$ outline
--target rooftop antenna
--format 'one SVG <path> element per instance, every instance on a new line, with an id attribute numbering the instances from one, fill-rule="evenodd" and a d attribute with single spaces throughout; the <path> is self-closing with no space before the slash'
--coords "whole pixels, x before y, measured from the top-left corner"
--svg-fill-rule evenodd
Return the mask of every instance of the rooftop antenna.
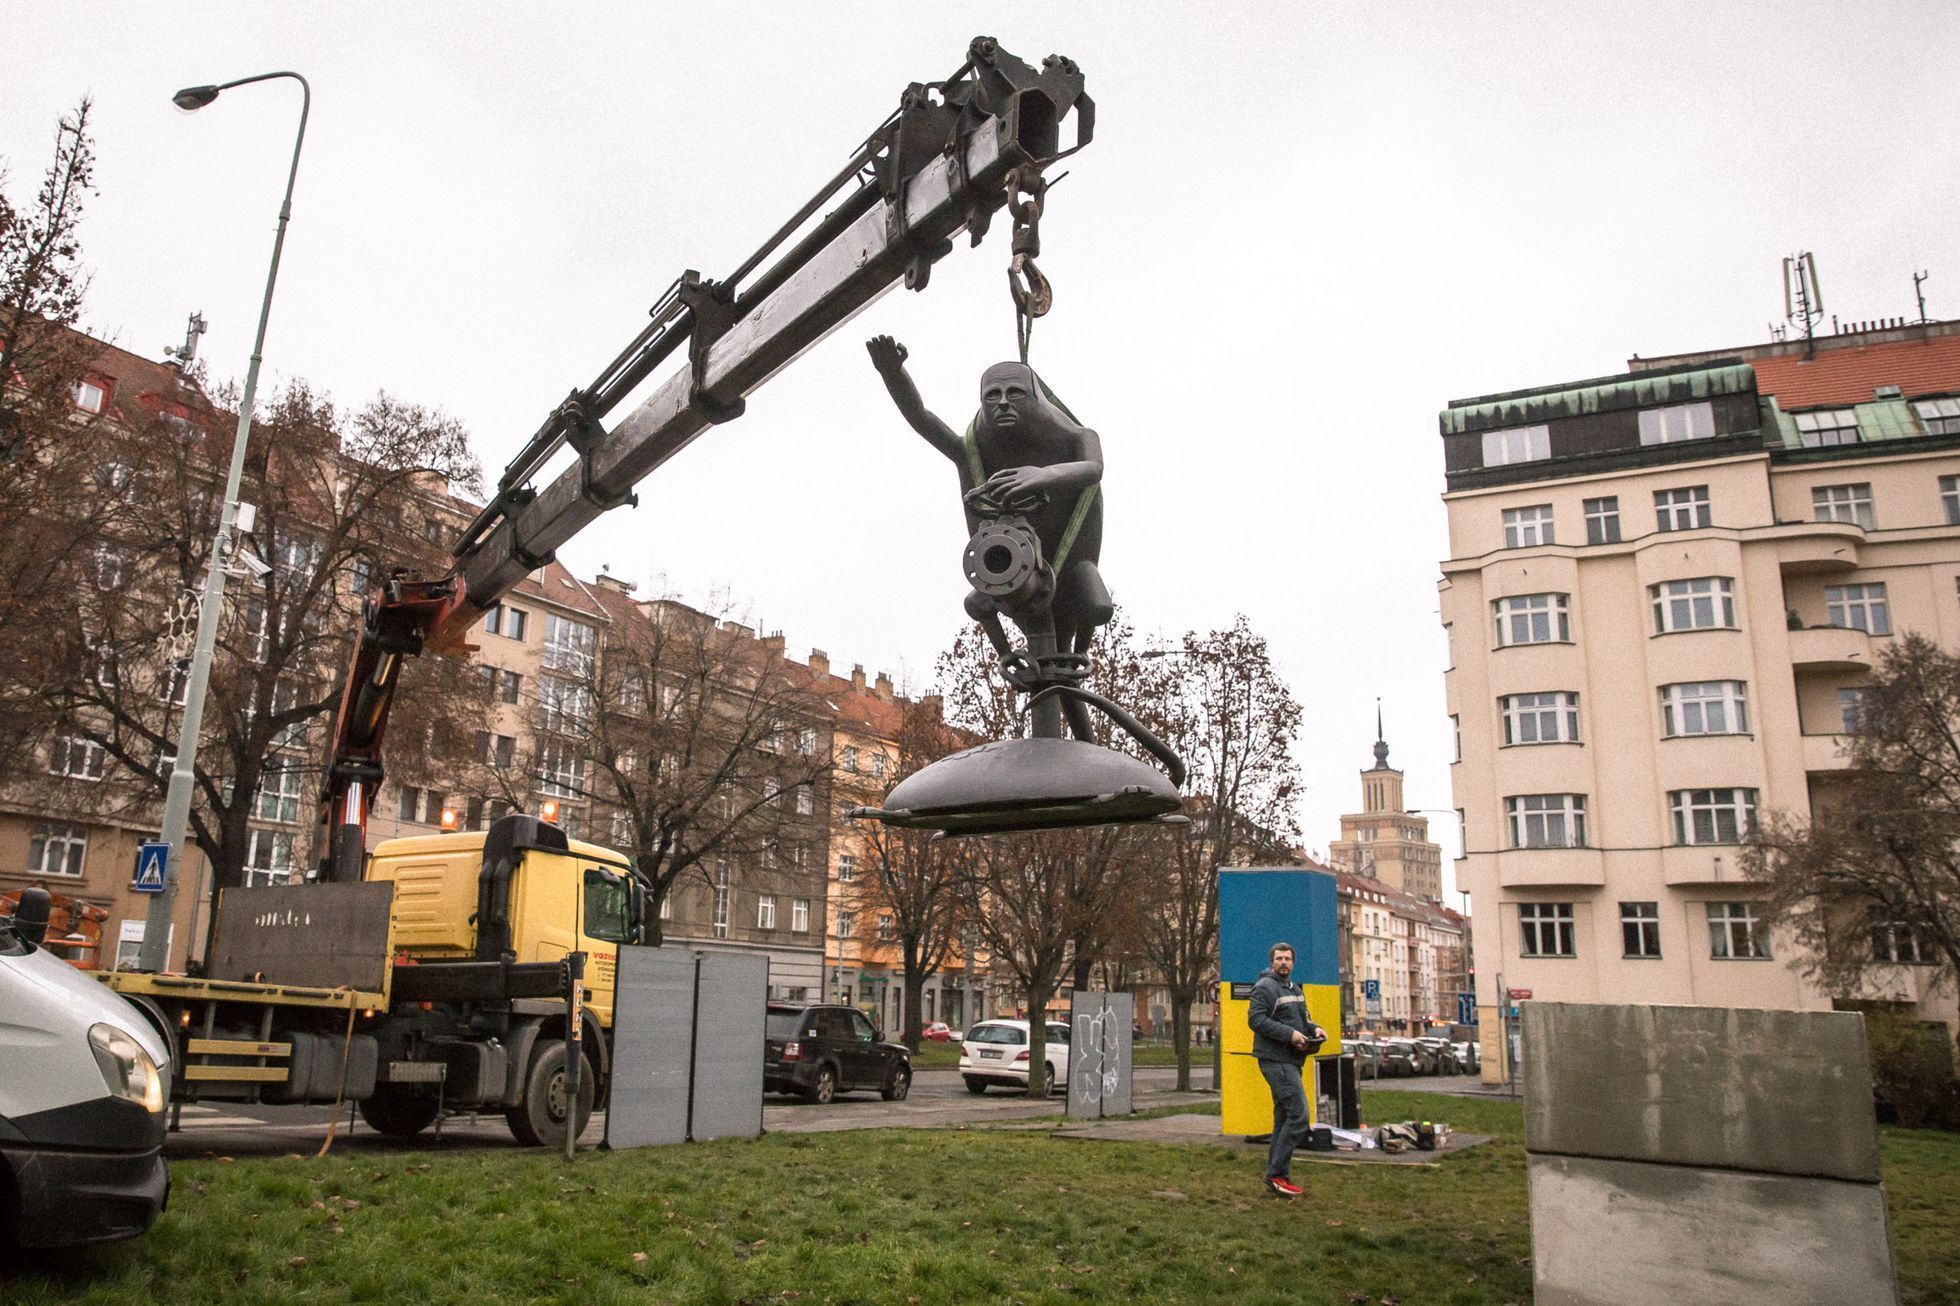
<path id="1" fill-rule="evenodd" d="M 1929 275 L 1925 270 L 1914 273 L 1912 277 L 1918 309 L 1918 322 L 1923 325 L 1928 321 L 1922 284 L 1925 280 L 1929 279 Z"/>
<path id="2" fill-rule="evenodd" d="M 174 360 L 172 365 L 180 370 L 196 359 L 198 338 L 207 331 L 208 325 L 200 310 L 189 316 L 184 344 L 179 347 L 167 347 L 165 351 L 166 357 Z"/>
<path id="3" fill-rule="evenodd" d="M 1804 358 L 1814 358 L 1814 326 L 1822 318 L 1824 309 L 1814 256 L 1808 252 L 1799 252 L 1783 259 L 1783 271 L 1786 320 L 1801 329 L 1806 345 Z"/>

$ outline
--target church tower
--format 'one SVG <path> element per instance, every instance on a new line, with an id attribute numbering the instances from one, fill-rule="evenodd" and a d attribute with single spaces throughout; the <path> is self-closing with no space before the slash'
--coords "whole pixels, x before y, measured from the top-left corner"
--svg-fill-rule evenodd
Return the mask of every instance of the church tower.
<path id="1" fill-rule="evenodd" d="M 1378 703 L 1377 739 L 1373 747 L 1374 765 L 1361 772 L 1363 810 L 1341 816 L 1341 838 L 1329 846 L 1330 859 L 1343 870 L 1374 879 L 1433 902 L 1441 902 L 1441 847 L 1428 840 L 1427 817 L 1404 809 L 1403 773 L 1389 765 L 1389 752 Z"/>

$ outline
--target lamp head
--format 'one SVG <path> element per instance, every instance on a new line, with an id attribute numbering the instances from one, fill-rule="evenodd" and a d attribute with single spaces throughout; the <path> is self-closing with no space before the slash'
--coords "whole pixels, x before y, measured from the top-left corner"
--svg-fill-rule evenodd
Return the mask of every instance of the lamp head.
<path id="1" fill-rule="evenodd" d="M 173 103 L 184 112 L 194 112 L 209 104 L 219 96 L 219 89 L 215 84 L 184 88 L 175 93 L 172 98 Z"/>

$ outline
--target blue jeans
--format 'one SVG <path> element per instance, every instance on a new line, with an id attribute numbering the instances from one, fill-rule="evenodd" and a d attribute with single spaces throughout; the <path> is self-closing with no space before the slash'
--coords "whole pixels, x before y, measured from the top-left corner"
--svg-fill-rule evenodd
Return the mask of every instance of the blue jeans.
<path id="1" fill-rule="evenodd" d="M 1266 1177 L 1288 1177 L 1292 1155 L 1310 1128 L 1301 1068 L 1290 1063 L 1261 1059 L 1257 1064 L 1269 1087 L 1274 1105 L 1274 1121 L 1266 1171 Z"/>

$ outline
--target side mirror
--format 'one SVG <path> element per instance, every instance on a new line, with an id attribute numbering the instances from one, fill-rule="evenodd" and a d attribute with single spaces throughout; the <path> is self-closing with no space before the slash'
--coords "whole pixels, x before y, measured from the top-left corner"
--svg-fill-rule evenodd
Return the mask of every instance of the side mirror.
<path id="1" fill-rule="evenodd" d="M 51 896 L 45 888 L 29 887 L 21 891 L 13 916 L 14 931 L 29 945 L 40 946 L 45 938 L 51 915 Z"/>
<path id="2" fill-rule="evenodd" d="M 630 916 L 633 922 L 633 941 L 637 943 L 642 942 L 645 936 L 645 917 L 646 893 L 644 884 L 636 874 L 628 878 Z"/>

